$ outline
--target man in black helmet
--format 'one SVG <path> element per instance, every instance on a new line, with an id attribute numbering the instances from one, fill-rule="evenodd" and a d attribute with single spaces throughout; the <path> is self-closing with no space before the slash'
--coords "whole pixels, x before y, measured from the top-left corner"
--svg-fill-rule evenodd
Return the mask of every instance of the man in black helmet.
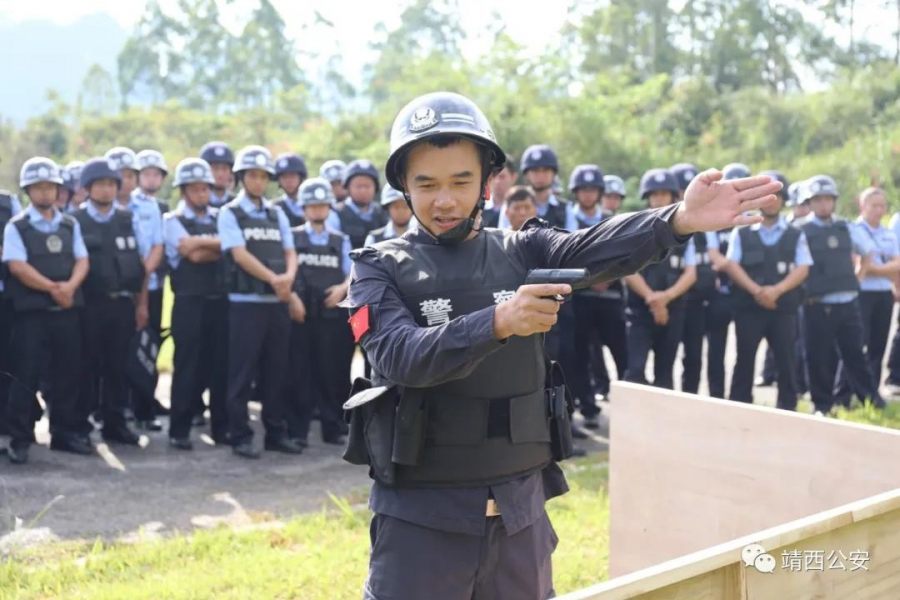
<path id="1" fill-rule="evenodd" d="M 533 218 L 519 232 L 481 228 L 481 213 L 491 173 L 506 159 L 485 116 L 470 100 L 453 93 L 440 92 L 419 97 L 402 109 L 394 122 L 386 171 L 388 182 L 404 193 L 420 226 L 400 237 L 352 252 L 354 264 L 347 302 L 352 330 L 372 362 L 372 387 L 348 400 L 351 433 L 345 459 L 371 467 L 372 549 L 365 598 L 513 599 L 553 597 L 550 557 L 557 540 L 543 506 L 546 500 L 567 492 L 566 481 L 553 455 L 563 458 L 569 453 L 552 444 L 545 400 L 545 375 L 557 383 L 558 370 L 545 361 L 542 336 L 555 324 L 559 305 L 553 296 L 572 292 L 567 284 L 522 285 L 530 269 L 580 267 L 590 270 L 587 285 L 633 272 L 648 262 L 665 257 L 669 248 L 685 243 L 692 232 L 758 221 L 741 213 L 768 203 L 780 186 L 763 177 L 721 184 L 716 170 L 703 173 L 688 191 L 686 201 L 675 206 L 615 217 L 574 233 L 560 232 Z M 568 410 L 553 413 L 554 431 L 565 434 Z M 549 397 L 561 399 L 556 383 Z"/>

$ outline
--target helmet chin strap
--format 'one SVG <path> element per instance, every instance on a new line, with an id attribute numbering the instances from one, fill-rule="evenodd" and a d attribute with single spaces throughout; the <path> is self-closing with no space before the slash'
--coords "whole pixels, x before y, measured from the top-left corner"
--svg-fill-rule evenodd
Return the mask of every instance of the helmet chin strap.
<path id="1" fill-rule="evenodd" d="M 484 190 L 479 198 L 469 216 L 451 229 L 441 234 L 437 235 L 423 225 L 413 209 L 411 199 L 404 190 L 403 195 L 414 216 L 419 223 L 419 226 L 426 231 L 436 239 L 436 243 L 442 245 L 454 245 L 462 242 L 466 240 L 472 231 L 480 231 L 483 227 L 475 230 L 475 224 L 478 214 L 483 210 L 485 202 L 485 195 Z M 483 191 L 486 186 L 482 186 Z"/>

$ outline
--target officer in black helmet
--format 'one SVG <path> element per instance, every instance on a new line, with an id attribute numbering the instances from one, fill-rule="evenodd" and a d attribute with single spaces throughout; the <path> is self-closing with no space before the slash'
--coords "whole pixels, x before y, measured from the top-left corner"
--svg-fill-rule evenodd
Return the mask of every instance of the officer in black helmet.
<path id="1" fill-rule="evenodd" d="M 846 221 L 834 216 L 839 189 L 833 179 L 826 175 L 817 175 L 806 181 L 801 201 L 809 201 L 813 215 L 802 228 L 806 235 L 814 262 L 806 282 L 808 296 L 804 310 L 810 390 L 816 415 L 828 415 L 835 404 L 835 377 L 840 359 L 861 401 L 870 401 L 878 409 L 885 405 L 864 353 L 864 332 L 859 299 L 860 284 L 853 260 L 854 253 L 860 257 L 860 271 L 865 272 L 871 264 L 871 256 L 877 249 L 872 239 Z"/>
<path id="2" fill-rule="evenodd" d="M 311 178 L 301 185 L 300 194 L 307 217 L 306 225 L 292 229 L 298 260 L 297 276 L 289 305 L 292 319 L 290 358 L 291 370 L 285 400 L 288 416 L 289 436 L 305 447 L 308 443 L 308 434 L 313 408 L 318 407 L 323 442 L 331 444 L 344 444 L 341 407 L 345 399 L 354 343 L 346 319 L 346 313 L 337 306 L 346 297 L 350 271 L 350 241 L 344 234 L 328 228 L 326 224 L 334 200 L 330 183 L 322 178 Z"/>
<path id="3" fill-rule="evenodd" d="M 365 245 L 369 246 L 382 241 L 402 236 L 413 224 L 412 212 L 404 197 L 403 193 L 395 189 L 389 184 L 384 184 L 381 193 L 381 206 L 388 213 L 390 220 L 385 227 L 372 231 L 366 239 Z"/>
<path id="4" fill-rule="evenodd" d="M 5 281 L 7 277 L 7 266 L 0 261 L 0 371 L 8 373 L 10 369 L 9 361 L 11 354 L 8 350 L 14 312 L 10 302 L 4 290 Z M 6 225 L 13 217 L 21 212 L 21 204 L 17 196 L 6 190 L 0 190 L 0 254 L 4 245 L 3 232 Z M 10 384 L 10 377 L 0 376 L 0 407 L 5 406 Z M 2 408 L 0 408 L 0 435 L 6 434 L 5 417 Z"/>
<path id="5" fill-rule="evenodd" d="M 60 173 L 63 183 L 59 190 L 56 203 L 57 209 L 64 213 L 69 212 L 70 201 L 75 191 L 77 183 L 74 179 L 71 170 L 65 167 L 60 167 Z"/>
<path id="6" fill-rule="evenodd" d="M 539 217 L 549 222 L 551 225 L 573 231 L 578 228 L 574 215 L 572 206 L 553 193 L 553 186 L 559 171 L 559 163 L 555 151 L 549 146 L 545 144 L 538 144 L 527 147 L 520 160 L 520 170 L 525 180 L 531 187 L 535 193 Z M 501 213 L 498 227 L 505 228 L 509 226 L 508 220 Z"/>
<path id="7" fill-rule="evenodd" d="M 236 156 L 234 171 L 242 190 L 238 197 L 219 211 L 217 224 L 222 250 L 226 257 L 229 292 L 229 352 L 227 398 L 230 438 L 234 455 L 257 460 L 261 453 L 253 444 L 254 433 L 249 424 L 248 405 L 251 381 L 259 368 L 257 382 L 262 392 L 262 420 L 266 431 L 265 449 L 294 454 L 302 453 L 302 446 L 288 437 L 283 404 L 283 389 L 288 366 L 290 323 L 288 304 L 297 269 L 297 258 L 287 217 L 281 209 L 272 205 L 264 197 L 268 184 L 276 172 L 270 152 L 264 147 L 254 145 L 243 148 Z"/>
<path id="8" fill-rule="evenodd" d="M 683 353 L 683 365 L 681 391 L 692 393 L 698 393 L 702 361 L 703 340 L 705 335 L 706 312 L 716 288 L 716 277 L 709 251 L 719 249 L 719 238 L 715 233 L 701 232 L 694 235 L 693 240 L 695 256 L 697 279 L 688 292 L 685 305 L 685 319 L 682 337 Z M 684 192 L 699 170 L 691 163 L 679 163 L 669 168 L 679 186 L 679 200 L 683 197 Z"/>
<path id="9" fill-rule="evenodd" d="M 77 386 L 81 345 L 79 310 L 83 302 L 80 286 L 88 271 L 87 253 L 78 223 L 75 219 L 58 211 L 56 201 L 62 181 L 58 166 L 51 159 L 36 157 L 26 161 L 21 170 L 20 186 L 32 201 L 28 208 L 5 225 L 2 261 L 10 270 L 7 293 L 15 312 L 12 340 L 14 349 L 12 371 L 17 381 L 11 387 L 5 410 L 11 438 L 8 454 L 12 463 L 21 464 L 27 461 L 28 449 L 34 438 L 32 412 L 40 376 L 47 372 L 55 392 L 50 425 L 52 449 L 91 455 L 93 447 L 79 432 L 79 412 L 77 408 Z"/>
<path id="10" fill-rule="evenodd" d="M 87 198 L 87 191 L 81 184 L 80 176 L 85 163 L 79 160 L 69 162 L 64 168 L 71 174 L 74 185 L 74 190 L 69 205 L 69 212 L 73 212 L 82 207 Z"/>
<path id="11" fill-rule="evenodd" d="M 193 447 L 189 437 L 193 419 L 203 414 L 202 392 L 208 388 L 212 438 L 219 445 L 227 442 L 227 417 L 226 404 L 228 352 L 228 301 L 226 293 L 225 270 L 216 224 L 218 209 L 209 207 L 210 190 L 215 181 L 209 164 L 199 158 L 186 158 L 176 166 L 174 186 L 180 190 L 181 201 L 177 209 L 165 216 L 165 231 L 166 254 L 171 270 L 171 285 L 174 296 L 171 320 L 171 332 L 175 345 L 171 395 L 169 438 L 171 447 L 181 450 L 189 450 Z"/>
<path id="12" fill-rule="evenodd" d="M 503 166 L 494 174 L 490 190 L 490 197 L 486 199 L 486 205 L 483 214 L 483 222 L 485 227 L 499 227 L 500 213 L 505 210 L 504 204 L 504 200 L 511 188 L 515 185 L 518 173 L 516 161 L 512 157 L 508 156 Z"/>
<path id="13" fill-rule="evenodd" d="M 85 423 L 88 414 L 99 403 L 98 415 L 102 423 L 102 433 L 105 440 L 131 445 L 139 445 L 139 437 L 126 425 L 127 392 L 126 369 L 129 346 L 135 331 L 138 316 L 147 316 L 146 273 L 142 257 L 148 255 L 153 242 L 142 231 L 136 214 L 117 205 L 115 199 L 121 180 L 121 174 L 107 158 L 99 157 L 86 162 L 81 172 L 81 185 L 88 193 L 88 200 L 73 215 L 80 224 L 89 256 L 90 270 L 83 286 L 85 304 L 82 314 L 84 358 L 80 394 L 80 408 L 84 411 Z"/>
<path id="14" fill-rule="evenodd" d="M 626 313 L 627 321 L 628 367 L 625 377 L 627 381 L 646 384 L 646 364 L 651 349 L 654 354 L 654 386 L 673 389 L 673 368 L 678 346 L 682 337 L 685 312 L 685 294 L 696 281 L 696 256 L 693 238 L 687 244 L 674 248 L 667 260 L 649 265 L 638 273 L 625 277 L 628 293 Z M 677 204 L 679 196 L 679 185 L 671 171 L 657 168 L 648 171 L 641 177 L 640 194 L 650 208 L 659 208 Z"/>
<path id="15" fill-rule="evenodd" d="M 505 159 L 485 116 L 471 101 L 454 93 L 440 92 L 418 97 L 401 110 L 393 125 L 386 172 L 389 183 L 404 192 L 419 225 L 406 235 L 353 252 L 354 267 L 347 305 L 352 329 L 373 363 L 372 389 L 357 381 L 358 391 L 346 405 L 352 424 L 346 460 L 371 466 L 372 549 L 365 598 L 509 599 L 553 597 L 550 555 L 557 541 L 544 508 L 545 500 L 565 493 L 567 486 L 553 453 L 564 459 L 570 445 L 551 445 L 551 423 L 562 437 L 568 422 L 557 368 L 546 364 L 541 334 L 553 327 L 560 304 L 551 296 L 572 292 L 567 284 L 523 285 L 529 269 L 583 267 L 590 271 L 589 284 L 633 272 L 649 261 L 661 259 L 696 230 L 755 221 L 740 214 L 768 202 L 778 186 L 763 178 L 731 184 L 719 184 L 715 171 L 700 176 L 682 205 L 616 217 L 575 233 L 560 232 L 533 218 L 520 232 L 481 228 L 480 216 L 491 174 Z M 545 375 L 550 377 L 553 420 L 548 420 Z"/>
<path id="16" fill-rule="evenodd" d="M 361 159 L 352 161 L 345 170 L 342 184 L 349 194 L 348 201 L 336 209 L 340 222 L 340 231 L 349 236 L 353 249 L 362 247 L 368 234 L 372 231 L 385 226 L 388 221 L 387 213 L 374 200 L 379 190 L 379 178 L 378 171 L 370 161 Z"/>
<path id="17" fill-rule="evenodd" d="M 807 277 L 812 260 L 805 236 L 801 230 L 791 227 L 780 214 L 782 202 L 763 208 L 764 223 L 733 230 L 728 248 L 729 272 L 733 285 L 732 290 L 737 348 L 737 359 L 732 377 L 730 399 L 745 402 L 753 402 L 752 385 L 758 347 L 764 336 L 773 352 L 779 369 L 777 407 L 795 411 L 797 399 L 797 386 L 794 374 L 794 348 L 797 335 L 797 311 L 803 299 L 801 284 Z M 783 202 L 787 196 L 788 185 L 784 176 L 775 170 L 761 173 L 781 182 L 784 186 L 779 193 Z"/>
<path id="18" fill-rule="evenodd" d="M 600 410 L 596 402 L 594 389 L 591 385 L 591 352 L 594 347 L 600 352 L 599 361 L 603 361 L 602 346 L 608 347 L 615 361 L 618 378 L 624 378 L 627 365 L 627 352 L 626 331 L 623 310 L 623 285 L 620 279 L 610 282 L 602 282 L 575 293 L 573 299 L 574 316 L 576 325 L 574 329 L 574 347 L 569 378 L 573 394 L 578 400 L 585 427 L 595 429 L 599 427 L 598 417 Z M 605 188 L 603 173 L 597 165 L 578 165 L 570 174 L 569 189 L 576 199 L 574 213 L 580 229 L 586 229 L 612 216 L 598 205 Z M 605 396 L 609 391 L 609 374 L 603 364 L 603 371 L 594 373 L 594 381 L 606 387 L 599 392 Z"/>
<path id="19" fill-rule="evenodd" d="M 200 151 L 200 158 L 206 161 L 211 166 L 214 180 L 210 194 L 210 207 L 219 208 L 234 199 L 233 191 L 235 179 L 232 170 L 235 158 L 232 149 L 222 141 L 212 141 L 205 144 Z"/>

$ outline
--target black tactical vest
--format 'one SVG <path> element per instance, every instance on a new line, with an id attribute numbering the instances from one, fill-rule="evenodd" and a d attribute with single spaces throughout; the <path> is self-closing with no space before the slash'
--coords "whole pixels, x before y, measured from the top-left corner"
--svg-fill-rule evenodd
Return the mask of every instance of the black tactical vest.
<path id="1" fill-rule="evenodd" d="M 85 294 L 103 294 L 123 292 L 138 292 L 142 289 L 145 272 L 133 226 L 133 214 L 130 210 L 114 208 L 112 218 L 106 222 L 95 221 L 88 213 L 85 203 L 84 208 L 76 210 L 73 214 L 80 224 L 85 244 L 89 254 L 90 270 L 83 286 Z"/>
<path id="2" fill-rule="evenodd" d="M 776 285 L 788 275 L 795 266 L 796 246 L 802 232 L 795 228 L 785 230 L 777 243 L 771 246 L 764 245 L 758 231 L 746 226 L 738 229 L 741 243 L 741 265 L 750 278 L 762 287 Z M 802 289 L 797 287 L 781 296 L 777 303 L 778 311 L 795 313 L 802 300 Z M 734 285 L 731 290 L 736 308 L 765 310 L 760 307 L 749 293 L 738 285 Z"/>
<path id="3" fill-rule="evenodd" d="M 341 225 L 341 231 L 349 237 L 353 250 L 364 246 L 366 238 L 371 231 L 386 226 L 388 219 L 386 213 L 379 205 L 373 204 L 372 207 L 373 215 L 371 220 L 367 221 L 363 219 L 351 208 L 346 204 L 353 201 L 348 199 L 346 203 L 336 209 Z"/>
<path id="4" fill-rule="evenodd" d="M 557 204 L 553 205 L 548 202 L 546 212 L 542 219 L 548 222 L 553 226 L 565 229 L 567 226 L 567 204 L 557 197 Z"/>
<path id="5" fill-rule="evenodd" d="M 276 274 L 283 274 L 286 270 L 285 257 L 277 211 L 274 207 L 267 207 L 263 218 L 252 217 L 244 211 L 237 200 L 229 205 L 243 234 L 247 251 L 255 257 L 264 265 Z M 272 286 L 248 274 L 232 259 L 230 253 L 227 258 L 228 288 L 231 293 L 244 294 L 275 295 Z"/>
<path id="6" fill-rule="evenodd" d="M 652 291 L 664 291 L 676 283 L 685 270 L 684 257 L 686 245 L 682 245 L 673 248 L 668 256 L 660 262 L 647 265 L 639 273 L 644 279 Z M 645 300 L 632 291 L 628 293 L 628 305 L 633 309 L 648 310 Z M 673 307 L 684 303 L 685 296 L 683 295 L 673 301 L 669 306 Z"/>
<path id="7" fill-rule="evenodd" d="M 191 296 L 218 296 L 226 293 L 225 276 L 225 263 L 224 259 L 212 262 L 197 263 L 189 261 L 186 257 L 182 256 L 177 268 L 171 271 L 170 280 L 173 291 L 176 295 Z M 182 211 L 177 211 L 168 218 L 177 218 L 189 236 L 196 236 L 210 238 L 218 238 L 216 216 L 218 211 L 214 208 L 209 208 L 209 212 L 211 219 L 211 223 L 203 223 L 185 216 Z"/>
<path id="8" fill-rule="evenodd" d="M 288 199 L 282 198 L 273 203 L 273 206 L 280 207 L 287 217 L 291 228 L 295 228 L 304 225 L 306 221 L 303 215 L 296 215 L 288 205 Z"/>
<path id="9" fill-rule="evenodd" d="M 402 487 L 476 487 L 508 481 L 541 469 L 551 461 L 550 430 L 544 393 L 545 367 L 542 335 L 510 337 L 502 348 L 488 355 L 468 376 L 422 390 L 404 390 L 404 394 L 421 391 L 427 422 L 424 446 L 417 466 L 396 465 L 396 485 Z M 389 240 L 366 252 L 376 251 L 420 327 L 435 326 L 503 301 L 524 282 L 528 269 L 525 249 L 521 245 L 521 237 L 514 232 L 492 229 L 484 231 L 472 240 L 453 246 L 411 242 L 403 238 Z"/>
<path id="10" fill-rule="evenodd" d="M 825 226 L 810 222 L 803 226 L 814 263 L 810 268 L 809 275 L 806 281 L 807 294 L 813 298 L 836 292 L 856 291 L 860 290 L 851 255 L 853 250 L 849 227 L 846 221 L 840 220 Z"/>
<path id="11" fill-rule="evenodd" d="M 619 301 L 623 299 L 625 294 L 624 285 L 621 279 L 609 282 L 606 290 L 600 291 L 590 288 L 575 291 L 576 295 L 601 299 Z M 576 213 L 576 221 L 580 229 L 585 229 L 595 225 L 584 220 Z M 601 214 L 601 219 L 599 223 L 615 215 L 598 207 Z"/>
<path id="12" fill-rule="evenodd" d="M 346 317 L 346 311 L 338 307 L 326 308 L 324 303 L 327 288 L 343 283 L 346 278 L 342 266 L 343 236 L 329 232 L 328 244 L 324 246 L 312 244 L 308 232 L 303 228 L 295 228 L 293 232 L 298 259 L 297 277 L 294 288 L 305 304 L 308 318 L 337 318 Z"/>
<path id="13" fill-rule="evenodd" d="M 164 255 L 160 262 L 159 266 L 155 272 L 157 276 L 159 285 L 159 289 L 163 289 L 163 283 L 164 279 L 169 272 L 169 265 Z M 160 216 L 161 218 L 171 210 L 169 204 L 162 200 L 156 199 L 160 212 Z"/>
<path id="14" fill-rule="evenodd" d="M 75 219 L 68 215 L 64 215 L 56 232 L 44 233 L 32 226 L 26 214 L 20 214 L 13 222 L 20 235 L 27 254 L 27 262 L 43 276 L 55 282 L 68 281 L 72 274 L 76 261 L 74 254 L 74 235 Z M 58 309 L 59 305 L 54 301 L 49 293 L 38 291 L 23 284 L 15 276 L 9 276 L 7 292 L 13 303 L 13 307 L 19 311 Z M 74 306 L 83 306 L 83 294 L 79 287 L 74 296 Z"/>
<path id="15" fill-rule="evenodd" d="M 714 290 L 717 276 L 712 267 L 712 263 L 707 245 L 706 233 L 702 232 L 693 233 L 693 239 L 696 255 L 696 267 L 697 279 L 690 291 L 696 294 L 706 294 Z"/>
<path id="16" fill-rule="evenodd" d="M 7 223 L 12 219 L 13 215 L 12 196 L 4 190 L 0 190 L 0 247 L 2 247 L 4 230 Z M 5 281 L 8 275 L 8 271 L 6 263 L 0 262 L 0 281 Z M 0 291 L 0 295 L 2 295 L 3 291 Z"/>
<path id="17" fill-rule="evenodd" d="M 733 228 L 727 228 L 716 233 L 719 239 L 719 251 L 723 256 L 727 256 L 730 238 Z M 725 286 L 730 290 L 731 286 L 731 281 L 727 274 L 723 271 L 718 271 L 717 276 L 720 286 L 720 287 Z"/>

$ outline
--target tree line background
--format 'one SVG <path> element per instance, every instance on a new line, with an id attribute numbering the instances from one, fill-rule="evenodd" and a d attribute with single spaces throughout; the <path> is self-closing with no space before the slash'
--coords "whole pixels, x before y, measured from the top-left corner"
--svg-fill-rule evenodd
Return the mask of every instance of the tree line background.
<path id="1" fill-rule="evenodd" d="M 550 143 L 560 154 L 564 178 L 575 165 L 588 162 L 625 178 L 629 185 L 629 208 L 639 208 L 636 180 L 648 168 L 688 161 L 705 168 L 739 160 L 755 170 L 777 168 L 794 181 L 820 172 L 834 175 L 847 199 L 869 184 L 883 185 L 894 199 L 900 178 L 900 0 L 580 0 L 571 4 L 570 17 L 553 44 L 537 58 L 505 33 L 501 14 L 484 19 L 484 31 L 467 31 L 460 23 L 455 0 L 410 0 L 396 29 L 376 23 L 363 85 L 354 87 L 343 74 L 340 55 L 325 57 L 326 69 L 309 69 L 312 55 L 287 34 L 283 17 L 269 0 L 259 0 L 237 33 L 223 26 L 222 7 L 233 0 L 179 0 L 177 10 L 166 12 L 153 0 L 118 55 L 115 75 L 96 65 L 88 71 L 76 102 L 69 104 L 48 88 L 49 110 L 21 125 L 0 121 L 0 187 L 16 189 L 19 165 L 32 155 L 47 155 L 63 163 L 100 154 L 115 145 L 159 148 L 172 165 L 211 139 L 223 139 L 236 148 L 256 142 L 277 151 L 300 152 L 313 170 L 326 159 L 367 157 L 383 166 L 388 151 L 387 134 L 397 110 L 415 95 L 436 90 L 453 90 L 472 97 L 488 115 L 500 143 L 515 157 L 531 143 Z M 854 31 L 859 11 L 877 9 L 887 16 L 884 26 L 894 31 L 893 45 L 879 45 Z M 477 34 L 493 40 L 488 53 L 470 58 L 461 51 Z M 342 32 L 318 13 L 313 27 Z M 803 80 L 821 82 L 817 91 L 803 90 Z"/>

